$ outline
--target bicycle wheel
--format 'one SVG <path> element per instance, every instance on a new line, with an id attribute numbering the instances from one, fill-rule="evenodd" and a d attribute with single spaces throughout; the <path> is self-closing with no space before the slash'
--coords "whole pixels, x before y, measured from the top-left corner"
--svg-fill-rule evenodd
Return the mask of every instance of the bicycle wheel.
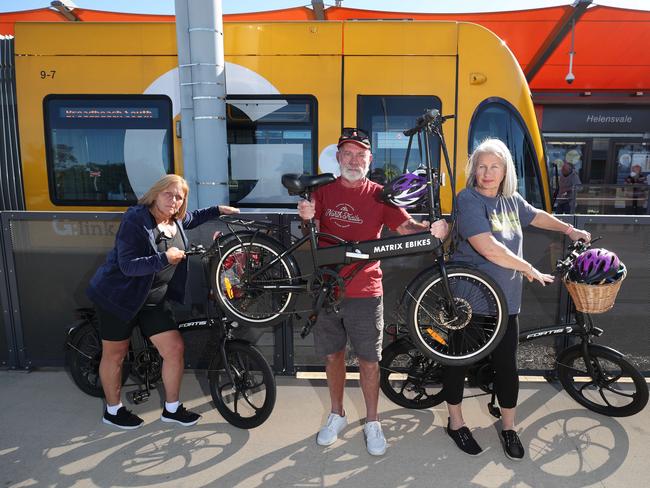
<path id="1" fill-rule="evenodd" d="M 424 356 L 408 338 L 402 338 L 392 343 L 382 350 L 382 359 L 380 363 L 380 388 L 389 400 L 402 407 L 414 409 L 427 409 L 439 404 L 443 401 L 442 386 L 442 365 Z"/>
<path id="2" fill-rule="evenodd" d="M 79 328 L 73 335 L 68 344 L 67 357 L 67 361 L 73 381 L 83 392 L 94 397 L 103 398 L 104 394 L 99 374 L 99 365 L 101 360 L 102 350 L 102 345 L 98 330 L 92 323 L 86 323 Z M 130 370 L 125 362 L 122 369 L 122 384 L 126 383 Z"/>
<path id="3" fill-rule="evenodd" d="M 212 359 L 208 373 L 211 395 L 216 408 L 230 424 L 243 429 L 250 429 L 261 425 L 270 415 L 275 405 L 276 393 L 276 387 L 273 373 L 270 366 L 260 352 L 253 346 L 247 343 L 236 341 L 228 341 L 225 346 L 226 352 L 225 365 L 222 357 L 216 356 Z M 230 371 L 230 377 L 226 371 L 225 366 Z"/>
<path id="4" fill-rule="evenodd" d="M 219 258 L 212 260 L 210 273 L 212 286 L 215 291 L 215 298 L 230 319 L 254 327 L 275 325 L 286 318 L 286 313 L 292 311 L 296 296 L 295 292 L 284 290 L 268 290 L 270 285 L 292 285 L 298 275 L 298 268 L 292 257 L 286 256 L 251 280 L 247 278 L 285 251 L 284 247 L 276 240 L 265 235 L 237 234 L 238 238 L 231 238 L 223 244 Z"/>
<path id="5" fill-rule="evenodd" d="M 454 316 L 449 310 L 449 302 L 443 288 L 442 278 L 439 273 L 426 273 L 406 290 L 407 308 L 407 323 L 411 338 L 420 351 L 428 357 L 447 365 L 463 365 L 473 363 L 488 355 L 503 337 L 507 323 L 507 309 L 506 302 L 500 289 L 493 280 L 479 270 L 452 265 L 447 268 L 447 277 L 457 312 Z"/>
<path id="6" fill-rule="evenodd" d="M 634 415 L 643 409 L 648 401 L 648 388 L 645 378 L 635 367 L 614 350 L 595 344 L 588 344 L 589 362 L 594 370 L 594 376 L 590 377 L 582 351 L 582 345 L 578 344 L 563 351 L 557 358 L 559 379 L 567 393 L 580 404 L 593 411 L 605 415 L 615 417 L 622 417 Z M 623 378 L 631 378 L 630 383 Z"/>

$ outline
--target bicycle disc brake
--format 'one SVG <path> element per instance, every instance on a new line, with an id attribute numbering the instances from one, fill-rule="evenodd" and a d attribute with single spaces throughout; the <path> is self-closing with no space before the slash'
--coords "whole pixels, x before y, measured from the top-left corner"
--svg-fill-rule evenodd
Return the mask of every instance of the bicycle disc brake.
<path id="1" fill-rule="evenodd" d="M 454 297 L 454 301 L 456 310 L 456 314 L 452 315 L 445 307 L 441 307 L 434 311 L 432 315 L 434 320 L 440 327 L 452 330 L 459 330 L 465 327 L 470 323 L 472 316 L 472 308 L 468 301 L 462 298 Z"/>

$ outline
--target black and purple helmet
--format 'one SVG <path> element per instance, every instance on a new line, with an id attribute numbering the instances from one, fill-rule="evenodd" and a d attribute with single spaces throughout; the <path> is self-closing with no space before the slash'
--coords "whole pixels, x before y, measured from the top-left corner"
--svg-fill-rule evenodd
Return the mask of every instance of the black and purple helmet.
<path id="1" fill-rule="evenodd" d="M 579 255 L 569 273 L 568 278 L 572 281 L 590 284 L 597 284 L 611 282 L 616 276 L 620 274 L 620 269 L 624 267 L 615 253 L 601 248 L 593 248 Z"/>
<path id="2" fill-rule="evenodd" d="M 382 194 L 382 199 L 387 202 L 400 207 L 405 207 L 414 205 L 426 196 L 427 192 L 427 184 L 426 169 L 420 168 L 413 172 L 403 174 L 386 184 L 383 189 Z"/>

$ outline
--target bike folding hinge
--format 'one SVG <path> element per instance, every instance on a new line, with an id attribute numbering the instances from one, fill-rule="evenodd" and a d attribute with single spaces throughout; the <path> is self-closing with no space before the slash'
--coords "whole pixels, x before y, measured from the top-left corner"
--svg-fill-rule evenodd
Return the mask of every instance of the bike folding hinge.
<path id="1" fill-rule="evenodd" d="M 492 392 L 490 401 L 488 404 L 488 410 L 490 414 L 494 417 L 498 419 L 501 418 L 501 412 L 499 407 L 495 404 L 496 396 L 495 392 Z"/>

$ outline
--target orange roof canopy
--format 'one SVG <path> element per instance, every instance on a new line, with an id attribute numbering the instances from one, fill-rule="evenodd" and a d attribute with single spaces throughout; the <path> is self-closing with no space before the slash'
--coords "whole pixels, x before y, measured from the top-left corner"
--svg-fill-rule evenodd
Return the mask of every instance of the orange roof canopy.
<path id="1" fill-rule="evenodd" d="M 564 78 L 568 71 L 571 33 L 567 34 L 530 81 L 532 91 L 650 91 L 650 11 L 641 11 L 602 6 L 595 6 L 586 10 L 576 23 L 573 72 L 576 78 L 572 85 L 565 84 Z M 440 14 L 387 12 L 337 7 L 325 8 L 325 20 L 377 19 L 450 20 L 477 23 L 489 29 L 506 42 L 525 72 L 536 54 L 572 7 L 568 5 L 563 7 L 555 7 L 517 11 L 486 13 Z M 305 6 L 271 11 L 224 15 L 224 21 L 284 21 L 315 20 L 315 12 Z M 174 16 L 120 13 L 74 8 L 74 14 L 82 21 L 126 22 L 131 21 L 174 21 Z M 49 8 L 0 14 L 0 34 L 12 34 L 15 21 L 66 21 L 62 15 Z"/>

